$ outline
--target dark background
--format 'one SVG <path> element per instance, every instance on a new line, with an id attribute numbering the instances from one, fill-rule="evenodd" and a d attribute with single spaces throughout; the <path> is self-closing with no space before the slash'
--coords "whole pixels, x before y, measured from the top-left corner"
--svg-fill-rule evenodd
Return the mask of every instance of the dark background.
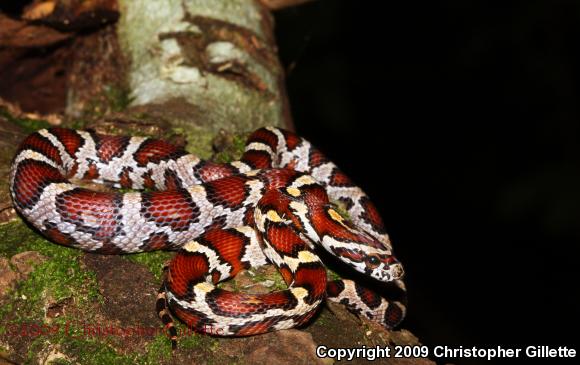
<path id="1" fill-rule="evenodd" d="M 335 160 L 373 199 L 383 216 L 398 256 L 405 264 L 409 294 L 408 319 L 402 324 L 428 345 L 494 346 L 566 345 L 578 348 L 569 331 L 577 331 L 578 297 L 578 257 L 575 252 L 580 236 L 580 196 L 579 91 L 580 4 L 572 1 L 542 1 L 502 2 L 449 0 L 430 3 L 411 1 L 318 1 L 275 14 L 281 58 L 288 70 L 287 83 L 296 129 Z M 456 358 L 455 363 L 471 363 Z"/>

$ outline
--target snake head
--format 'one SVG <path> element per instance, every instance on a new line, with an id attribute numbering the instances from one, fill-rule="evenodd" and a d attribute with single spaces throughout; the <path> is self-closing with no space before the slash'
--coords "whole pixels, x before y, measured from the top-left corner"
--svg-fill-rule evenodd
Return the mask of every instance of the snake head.
<path id="1" fill-rule="evenodd" d="M 361 265 L 356 265 L 361 267 L 360 271 L 380 281 L 386 282 L 402 278 L 405 273 L 401 264 L 392 254 L 371 253 L 366 255 L 364 259 L 364 267 Z"/>
<path id="2" fill-rule="evenodd" d="M 319 230 L 327 233 L 321 236 L 322 246 L 328 251 L 339 259 L 359 272 L 383 282 L 387 282 L 399 279 L 403 277 L 404 271 L 400 262 L 393 256 L 390 244 L 385 244 L 364 230 L 357 227 L 350 221 L 335 210 L 332 205 L 328 205 L 325 209 L 326 225 Z"/>
<path id="3" fill-rule="evenodd" d="M 329 238 L 323 241 L 323 246 L 339 259 L 359 272 L 372 277 L 379 281 L 386 282 L 400 279 L 404 276 L 404 271 L 401 263 L 392 255 L 388 249 L 381 249 L 364 245 L 359 242 L 342 242 Z"/>
<path id="4" fill-rule="evenodd" d="M 320 186 L 314 183 L 314 179 L 304 174 L 300 179 L 300 186 L 304 191 L 292 186 L 282 191 L 290 199 L 289 211 L 293 217 L 300 234 L 314 244 L 319 243 L 330 253 L 359 272 L 383 282 L 388 282 L 402 278 L 404 272 L 402 266 L 392 254 L 391 247 L 366 231 L 358 227 L 351 221 L 340 213 L 333 204 L 329 203 L 325 192 Z M 303 188 L 307 185 L 308 189 Z"/>

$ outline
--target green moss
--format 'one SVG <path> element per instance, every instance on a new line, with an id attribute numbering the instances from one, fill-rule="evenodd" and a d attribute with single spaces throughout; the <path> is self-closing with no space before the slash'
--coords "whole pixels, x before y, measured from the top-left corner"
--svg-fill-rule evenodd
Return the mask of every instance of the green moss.
<path id="1" fill-rule="evenodd" d="M 139 362 L 145 364 L 158 364 L 162 359 L 166 359 L 170 358 L 172 354 L 171 343 L 169 339 L 164 335 L 157 335 L 151 343 L 147 346 L 145 354 L 142 354 Z"/>
<path id="2" fill-rule="evenodd" d="M 50 365 L 74 365 L 74 363 L 65 359 L 60 358 L 58 359 L 57 359 L 50 361 Z"/>
<path id="3" fill-rule="evenodd" d="M 350 221 L 350 216 L 347 209 L 346 203 L 341 201 L 334 201 L 332 202 L 333 204 L 335 209 L 345 220 Z"/>
<path id="4" fill-rule="evenodd" d="M 271 288 L 273 290 L 284 290 L 288 288 L 287 284 L 286 284 L 281 276 L 278 271 L 274 271 L 270 272 L 264 271 L 265 267 L 261 267 L 257 268 L 250 268 L 249 271 L 253 281 L 259 283 L 266 281 L 273 281 L 274 283 Z"/>
<path id="5" fill-rule="evenodd" d="M 90 365 L 91 364 L 133 364 L 136 362 L 130 357 L 117 354 L 115 350 L 109 346 L 92 339 L 83 339 L 79 340 L 67 340 L 65 346 L 66 352 L 75 354 L 75 359 L 77 363 Z"/>
<path id="6" fill-rule="evenodd" d="M 244 151 L 246 143 L 246 135 L 235 134 L 230 142 L 226 148 L 218 153 L 214 156 L 213 160 L 218 163 L 228 163 L 236 160 L 240 158 Z"/>
<path id="7" fill-rule="evenodd" d="M 39 265 L 29 276 L 16 291 L 17 296 L 23 300 L 17 315 L 23 314 L 27 318 L 36 313 L 41 320 L 48 298 L 52 302 L 58 303 L 63 300 L 74 296 L 77 306 L 83 306 L 99 299 L 98 289 L 95 274 L 81 267 L 77 255 L 65 254 L 53 258 Z"/>
<path id="8" fill-rule="evenodd" d="M 5 257 L 10 257 L 18 253 L 26 251 L 36 251 L 47 257 L 47 261 L 38 264 L 18 288 L 10 293 L 11 299 L 7 305 L 0 307 L 0 331 L 5 332 L 4 325 L 8 322 L 27 322 L 42 323 L 45 319 L 45 310 L 50 303 L 58 303 L 68 298 L 75 297 L 75 304 L 79 307 L 87 307 L 94 301 L 102 300 L 99 294 L 95 274 L 81 267 L 79 259 L 81 255 L 80 251 L 56 245 L 45 240 L 19 221 L 14 221 L 0 226 L 0 254 Z M 11 316 L 9 321 L 3 320 L 9 315 Z"/>
<path id="9" fill-rule="evenodd" d="M 178 332 L 178 347 L 181 349 L 193 349 L 198 348 L 201 346 L 204 337 L 208 338 L 210 337 L 194 332 L 190 329 L 184 324 L 180 322 L 176 321 L 176 328 Z"/>
<path id="10" fill-rule="evenodd" d="M 48 302 L 57 303 L 67 298 L 74 297 L 78 306 L 88 305 L 91 301 L 100 300 L 95 274 L 81 267 L 79 260 L 81 253 L 80 251 L 56 245 L 45 240 L 32 231 L 21 222 L 15 221 L 0 226 L 0 241 L 4 243 L 0 255 L 9 257 L 17 253 L 27 251 L 36 251 L 47 257 L 47 261 L 38 264 L 33 272 L 29 274 L 27 280 L 23 281 L 16 290 L 12 292 L 13 300 L 11 304 L 19 309 L 15 315 L 17 320 L 43 320 L 44 312 Z M 0 316 L 3 317 L 10 312 L 4 308 L 0 308 Z"/>
<path id="11" fill-rule="evenodd" d="M 85 364 L 89 365 L 94 364 L 135 364 L 134 360 L 131 356 L 118 355 L 113 348 L 94 339 L 80 338 L 75 338 L 62 334 L 59 336 L 51 339 L 50 343 L 60 345 L 60 351 L 70 358 L 73 358 L 75 363 Z M 33 363 L 37 361 L 37 354 L 47 347 L 46 338 L 40 337 L 30 346 L 28 353 L 28 362 Z"/>
<path id="12" fill-rule="evenodd" d="M 84 119 L 76 119 L 74 120 L 69 122 L 62 126 L 68 128 L 81 130 L 85 129 L 86 125 L 90 122 L 88 120 Z"/>
<path id="13" fill-rule="evenodd" d="M 46 245 L 54 245 L 44 239 L 20 221 L 11 221 L 11 222 L 0 224 L 0 256 L 8 258 L 20 252 L 38 249 L 47 250 L 51 251 L 49 247 L 43 247 Z"/>
<path id="14" fill-rule="evenodd" d="M 180 335 L 178 339 L 178 347 L 181 349 L 186 349 L 190 350 L 195 349 L 201 349 L 213 351 L 217 350 L 219 347 L 219 340 L 211 336 L 194 332 L 182 323 L 180 321 L 176 326 L 177 331 Z"/>
<path id="15" fill-rule="evenodd" d="M 11 301 L 0 308 L 0 333 L 4 333 L 6 324 L 25 323 L 47 324 L 44 312 L 48 303 L 58 303 L 68 298 L 74 298 L 74 306 L 85 316 L 91 316 L 91 304 L 102 299 L 99 293 L 95 274 L 80 266 L 81 251 L 60 246 L 45 240 L 19 220 L 0 225 L 0 255 L 9 257 L 17 253 L 32 250 L 37 251 L 49 258 L 46 262 L 41 263 L 16 290 L 10 293 Z M 27 363 L 36 363 L 38 354 L 50 344 L 60 346 L 60 351 L 73 360 L 72 363 L 93 364 L 157 364 L 171 356 L 171 342 L 163 335 L 156 336 L 145 350 L 120 356 L 114 348 L 107 344 L 102 343 L 97 339 L 83 337 L 80 329 L 71 327 L 69 333 L 64 329 L 68 323 L 79 319 L 65 315 L 52 319 L 51 326 L 58 326 L 61 330 L 49 336 L 40 336 L 31 343 L 27 357 Z M 160 275 L 163 264 L 171 254 L 167 252 L 155 252 L 135 256 L 130 259 L 148 266 L 155 275 Z M 193 340 L 186 338 L 183 345 L 194 346 L 199 336 L 195 336 Z M 70 363 L 64 359 L 59 359 L 57 363 Z"/>
<path id="16" fill-rule="evenodd" d="M 99 343 L 93 340 L 78 339 L 69 337 L 65 339 L 65 334 L 57 338 L 51 338 L 49 343 L 46 337 L 38 337 L 31 345 L 28 351 L 27 358 L 29 364 L 38 362 L 37 358 L 39 353 L 51 344 L 58 344 L 60 352 L 64 353 L 67 357 L 71 357 L 71 352 L 76 359 L 75 363 L 88 364 L 112 364 L 114 360 L 118 364 L 129 364 L 132 362 L 126 361 L 120 361 L 119 357 L 115 354 L 114 350 L 107 346 Z M 71 363 L 63 359 L 59 359 L 59 361 L 66 361 L 63 363 Z"/>
<path id="17" fill-rule="evenodd" d="M 212 154 L 212 141 L 215 135 L 202 128 L 189 125 L 185 126 L 176 126 L 172 128 L 172 132 L 178 135 L 183 135 L 187 142 L 186 150 L 190 153 L 194 154 L 200 158 L 205 159 L 209 159 Z"/>
<path id="18" fill-rule="evenodd" d="M 163 335 L 158 335 L 141 351 L 124 354 L 119 354 L 115 348 L 94 338 L 83 337 L 82 334 L 68 333 L 64 330 L 51 337 L 49 343 L 44 336 L 37 338 L 31 345 L 27 355 L 29 363 L 36 363 L 38 354 L 50 344 L 59 346 L 60 351 L 73 361 L 69 361 L 62 359 L 57 360 L 66 364 L 70 363 L 91 365 L 112 364 L 132 364 L 155 365 L 171 358 L 172 353 L 170 341 Z"/>
<path id="19" fill-rule="evenodd" d="M 111 112 L 120 112 L 125 110 L 132 101 L 129 89 L 118 85 L 109 84 L 103 86 L 102 93 L 91 101 L 83 110 L 83 114 L 85 118 L 92 119 L 99 118 Z"/>
<path id="20" fill-rule="evenodd" d="M 130 95 L 130 90 L 125 87 L 121 87 L 113 85 L 105 85 L 103 88 L 103 93 L 106 100 L 105 104 L 108 105 L 109 109 L 114 112 L 124 111 L 130 104 L 133 100 Z"/>
<path id="21" fill-rule="evenodd" d="M 28 132 L 33 132 L 40 129 L 47 128 L 51 126 L 48 122 L 44 120 L 25 118 L 17 118 L 13 116 L 4 108 L 0 108 L 0 116 L 4 117 L 10 122 L 20 126 Z"/>
<path id="22" fill-rule="evenodd" d="M 327 267 L 326 269 L 327 275 L 328 280 L 330 281 L 335 280 L 339 280 L 343 278 L 339 275 L 339 274 L 332 270 Z"/>

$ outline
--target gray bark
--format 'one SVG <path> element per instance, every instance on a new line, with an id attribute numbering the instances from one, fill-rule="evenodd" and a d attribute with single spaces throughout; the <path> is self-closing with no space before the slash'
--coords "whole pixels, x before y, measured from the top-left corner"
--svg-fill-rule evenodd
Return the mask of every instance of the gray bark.
<path id="1" fill-rule="evenodd" d="M 128 110 L 138 110 L 143 114 L 161 115 L 177 134 L 183 134 L 190 144 L 208 144 L 222 129 L 231 133 L 248 132 L 267 124 L 293 129 L 284 84 L 283 70 L 278 59 L 273 32 L 273 20 L 271 14 L 260 2 L 252 0 L 169 0 L 165 1 L 119 0 L 120 18 L 116 25 L 115 33 L 103 31 L 98 40 L 84 39 L 85 45 L 95 51 L 86 56 L 86 46 L 77 48 L 85 50 L 74 59 L 76 64 L 69 86 L 67 114 L 73 117 L 81 117 L 100 95 L 107 92 L 104 85 L 115 84 L 127 94 Z M 92 76 L 90 81 L 86 79 L 87 70 Z"/>

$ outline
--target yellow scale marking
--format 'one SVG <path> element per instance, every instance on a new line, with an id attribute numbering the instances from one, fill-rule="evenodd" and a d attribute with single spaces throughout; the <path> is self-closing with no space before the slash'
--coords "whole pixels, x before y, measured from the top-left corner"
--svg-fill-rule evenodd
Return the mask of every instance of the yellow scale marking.
<path id="1" fill-rule="evenodd" d="M 286 190 L 288 193 L 289 194 L 295 197 L 299 197 L 301 194 L 300 190 L 294 187 L 288 187 Z"/>
<path id="2" fill-rule="evenodd" d="M 196 285 L 195 284 L 195 288 L 206 293 L 210 292 L 211 291 L 215 288 L 215 286 L 209 283 L 205 282 L 202 282 Z"/>
<path id="3" fill-rule="evenodd" d="M 297 287 L 295 288 L 291 288 L 290 290 L 295 297 L 299 300 L 301 300 L 307 296 L 308 295 L 308 291 L 305 288 L 301 287 Z"/>
<path id="4" fill-rule="evenodd" d="M 313 184 L 316 183 L 316 179 L 315 181 L 311 176 L 307 175 L 304 175 L 296 179 L 292 185 L 300 187 L 300 186 Z"/>
<path id="5" fill-rule="evenodd" d="M 313 253 L 310 251 L 300 251 L 298 255 L 298 259 L 302 262 L 308 263 L 309 262 L 315 262 L 319 260 L 318 256 Z"/>
<path id="6" fill-rule="evenodd" d="M 350 230 L 351 230 L 344 222 L 344 218 L 335 210 L 331 208 L 332 209 L 328 209 L 328 213 L 332 219 L 340 224 L 344 227 Z"/>
<path id="7" fill-rule="evenodd" d="M 328 209 L 328 212 L 332 219 L 340 223 L 342 223 L 344 219 L 340 214 L 333 209 Z"/>
<path id="8" fill-rule="evenodd" d="M 196 252 L 199 250 L 200 244 L 196 241 L 195 240 L 187 243 L 182 248 L 189 252 Z"/>
<path id="9" fill-rule="evenodd" d="M 272 210 L 269 210 L 266 215 L 269 220 L 275 222 L 283 222 L 283 220 L 276 211 Z"/>

